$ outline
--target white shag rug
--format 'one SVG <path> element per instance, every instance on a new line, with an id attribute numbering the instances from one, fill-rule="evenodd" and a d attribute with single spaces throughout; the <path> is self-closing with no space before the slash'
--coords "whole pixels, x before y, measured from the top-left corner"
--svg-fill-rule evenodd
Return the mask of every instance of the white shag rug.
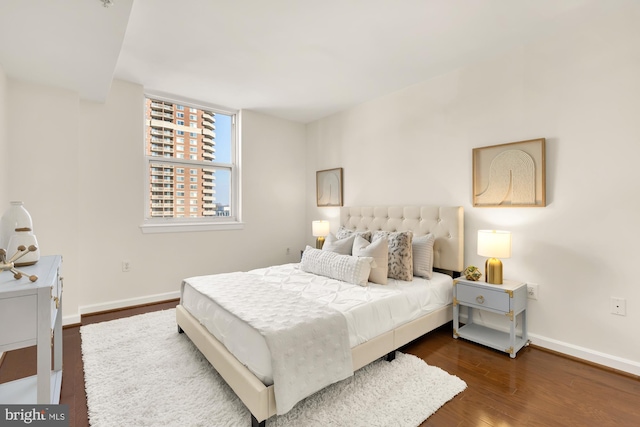
<path id="1" fill-rule="evenodd" d="M 184 333 L 178 335 L 175 317 L 175 310 L 171 309 L 80 327 L 89 420 L 92 427 L 117 426 L 251 426 L 250 413 Z M 436 367 L 430 366 L 417 357 L 398 352 L 393 362 L 377 361 L 356 372 L 354 376 L 320 391 L 301 402 L 285 415 L 273 417 L 267 420 L 267 427 L 336 426 L 417 426 L 444 404 L 466 388 L 466 382 Z"/>

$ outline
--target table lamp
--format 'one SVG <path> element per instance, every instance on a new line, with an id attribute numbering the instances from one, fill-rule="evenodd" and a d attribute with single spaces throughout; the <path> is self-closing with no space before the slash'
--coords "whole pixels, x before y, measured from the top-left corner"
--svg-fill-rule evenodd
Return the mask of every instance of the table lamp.
<path id="1" fill-rule="evenodd" d="M 490 257 L 486 260 L 485 267 L 485 281 L 491 284 L 503 284 L 502 263 L 499 258 L 510 258 L 511 254 L 511 233 L 507 231 L 493 230 L 478 230 L 477 251 L 479 256 Z"/>
<path id="2" fill-rule="evenodd" d="M 316 248 L 321 250 L 324 243 L 324 237 L 330 233 L 330 225 L 328 221 L 324 220 L 317 220 L 312 222 L 312 236 L 317 237 L 316 242 Z"/>

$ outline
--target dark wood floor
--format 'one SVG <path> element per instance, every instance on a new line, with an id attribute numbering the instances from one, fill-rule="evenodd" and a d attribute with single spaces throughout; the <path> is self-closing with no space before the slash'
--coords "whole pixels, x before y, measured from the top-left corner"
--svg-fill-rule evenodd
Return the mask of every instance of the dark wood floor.
<path id="1" fill-rule="evenodd" d="M 422 358 L 429 364 L 439 367 L 463 379 L 468 385 L 467 389 L 445 405 L 423 423 L 421 427 L 480 426 L 504 427 L 511 426 L 600 426 L 635 426 L 640 424 L 640 378 L 624 375 L 532 347 L 522 349 L 515 360 L 505 354 L 462 340 L 454 340 L 451 335 L 451 325 L 447 325 L 406 346 L 401 350 Z M 83 427 L 88 426 L 79 326 L 64 329 L 63 382 L 60 403 L 69 405 L 71 427 Z M 35 348 L 7 352 L 0 368 L 0 383 L 35 373 L 36 357 Z M 83 317 L 83 325 L 176 306 L 174 301 L 160 304 Z"/>

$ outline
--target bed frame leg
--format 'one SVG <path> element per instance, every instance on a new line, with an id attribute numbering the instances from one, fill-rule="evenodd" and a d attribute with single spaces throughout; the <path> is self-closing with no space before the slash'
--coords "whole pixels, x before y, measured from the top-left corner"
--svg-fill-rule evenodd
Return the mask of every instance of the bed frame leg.
<path id="1" fill-rule="evenodd" d="M 266 420 L 261 421 L 263 422 L 258 422 L 254 415 L 252 413 L 251 415 L 251 423 L 252 427 L 266 427 Z"/>
<path id="2" fill-rule="evenodd" d="M 391 352 L 384 356 L 384 359 L 388 362 L 390 362 L 394 360 L 396 356 L 396 354 L 395 350 Z"/>
<path id="3" fill-rule="evenodd" d="M 185 333 L 184 332 L 184 331 L 178 324 L 177 329 L 179 334 Z"/>

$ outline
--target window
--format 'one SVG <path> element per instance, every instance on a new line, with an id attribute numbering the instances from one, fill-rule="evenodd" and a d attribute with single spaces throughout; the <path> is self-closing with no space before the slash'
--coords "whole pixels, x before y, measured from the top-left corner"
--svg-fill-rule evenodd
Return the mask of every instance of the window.
<path id="1" fill-rule="evenodd" d="M 196 103 L 177 102 L 162 96 L 148 95 L 145 100 L 145 145 L 147 177 L 145 212 L 142 232 L 190 231 L 194 229 L 242 228 L 239 207 L 239 189 L 237 112 Z M 189 153 L 187 158 L 184 152 L 185 132 L 177 129 L 185 125 L 185 108 L 189 108 Z M 185 203 L 185 173 L 188 169 L 189 179 L 189 200 Z M 184 204 L 190 204 L 189 215 L 185 215 Z"/>

